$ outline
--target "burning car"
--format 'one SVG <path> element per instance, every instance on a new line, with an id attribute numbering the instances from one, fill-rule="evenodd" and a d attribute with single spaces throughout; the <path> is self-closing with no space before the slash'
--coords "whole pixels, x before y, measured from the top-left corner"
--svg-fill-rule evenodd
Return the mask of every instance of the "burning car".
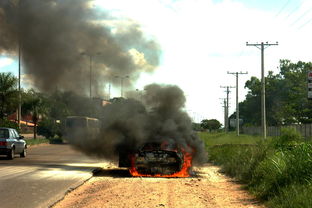
<path id="1" fill-rule="evenodd" d="M 129 167 L 130 174 L 133 176 L 154 177 L 189 177 L 192 164 L 192 154 L 186 151 L 177 144 L 170 144 L 167 142 L 153 142 L 144 144 L 137 152 L 126 154 L 124 153 L 120 154 L 119 163 L 119 167 Z"/>

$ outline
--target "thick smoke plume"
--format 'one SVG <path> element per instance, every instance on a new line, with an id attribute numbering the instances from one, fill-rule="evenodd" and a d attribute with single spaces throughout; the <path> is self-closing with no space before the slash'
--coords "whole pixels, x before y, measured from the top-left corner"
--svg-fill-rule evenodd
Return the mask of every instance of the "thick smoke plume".
<path id="1" fill-rule="evenodd" d="M 166 141 L 178 144 L 188 151 L 194 152 L 194 163 L 200 163 L 205 162 L 207 158 L 203 143 L 192 130 L 192 123 L 187 113 L 182 110 L 185 103 L 185 97 L 182 90 L 176 86 L 164 86 L 153 84 L 145 87 L 145 93 L 143 96 L 144 104 L 134 99 L 128 99 L 115 103 L 109 105 L 103 108 L 100 118 L 102 122 L 102 128 L 99 136 L 95 138 L 91 141 L 83 136 L 76 135 L 71 137 L 71 143 L 86 154 L 108 159 L 115 159 L 119 151 L 132 151 L 137 149 L 143 144 L 147 142 L 159 142 Z"/>
<path id="2" fill-rule="evenodd" d="M 114 17 L 93 6 L 92 0 L 0 0 L 0 54 L 16 56 L 20 45 L 23 70 L 34 78 L 34 85 L 42 91 L 52 91 L 56 89 L 78 92 L 85 95 L 89 92 L 90 70 L 90 58 L 92 67 L 91 75 L 93 96 L 103 95 L 103 90 L 107 82 L 121 82 L 113 76 L 127 76 L 131 78 L 125 80 L 125 85 L 133 83 L 138 77 L 140 72 L 147 71 L 153 71 L 158 64 L 159 48 L 157 43 L 144 37 L 138 24 L 132 21 Z"/>

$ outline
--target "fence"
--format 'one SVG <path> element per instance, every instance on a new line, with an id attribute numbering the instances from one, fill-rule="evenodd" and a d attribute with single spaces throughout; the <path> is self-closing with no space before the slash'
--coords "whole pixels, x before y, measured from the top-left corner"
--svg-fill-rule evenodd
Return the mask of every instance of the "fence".
<path id="1" fill-rule="evenodd" d="M 271 126 L 267 127 L 267 135 L 270 136 L 280 136 L 281 132 L 281 128 L 293 128 L 297 130 L 303 137 L 307 138 L 311 138 L 312 136 L 312 124 L 295 124 L 297 125 L 279 126 Z M 242 127 L 242 133 L 247 134 L 256 135 L 260 135 L 262 134 L 261 127 Z"/>

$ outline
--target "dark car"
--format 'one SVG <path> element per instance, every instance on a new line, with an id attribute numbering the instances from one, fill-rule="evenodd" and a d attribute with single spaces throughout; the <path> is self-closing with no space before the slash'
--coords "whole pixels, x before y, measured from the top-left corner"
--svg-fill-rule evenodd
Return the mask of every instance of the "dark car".
<path id="1" fill-rule="evenodd" d="M 17 131 L 15 129 L 9 128 L 0 127 L 0 155 L 6 155 L 8 159 L 13 159 L 15 156 L 15 154 L 19 154 L 21 158 L 22 157 L 26 157 L 27 147 L 25 140 L 23 139 L 24 137 L 19 135 Z"/>

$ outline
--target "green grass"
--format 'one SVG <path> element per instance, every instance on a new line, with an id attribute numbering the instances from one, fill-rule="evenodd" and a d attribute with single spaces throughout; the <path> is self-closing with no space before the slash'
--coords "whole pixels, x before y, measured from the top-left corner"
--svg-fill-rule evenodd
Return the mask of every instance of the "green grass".
<path id="1" fill-rule="evenodd" d="M 299 134 L 295 130 L 285 129 L 282 133 L 281 137 L 272 138 L 265 141 L 261 141 L 261 137 L 242 135 L 238 137 L 233 133 L 226 134 L 222 133 L 200 133 L 200 137 L 205 141 L 209 161 L 221 166 L 223 172 L 232 177 L 233 177 L 246 184 L 246 188 L 257 197 L 265 202 L 268 207 L 294 208 L 301 207 L 311 207 L 312 203 L 311 194 L 312 196 L 312 146 L 311 142 L 304 142 Z"/>
<path id="2" fill-rule="evenodd" d="M 42 144 L 45 143 L 50 143 L 50 140 L 49 139 L 41 138 L 37 138 L 35 139 L 27 139 L 25 140 L 27 144 L 27 145 L 31 146 L 32 145 Z"/>
<path id="3" fill-rule="evenodd" d="M 255 144 L 260 141 L 261 141 L 261 137 L 259 136 L 254 136 L 241 134 L 240 136 L 237 136 L 235 132 L 226 133 L 222 132 L 214 133 L 203 132 L 199 132 L 198 134 L 201 139 L 203 139 L 207 147 L 214 146 L 214 145 L 231 144 Z"/>

